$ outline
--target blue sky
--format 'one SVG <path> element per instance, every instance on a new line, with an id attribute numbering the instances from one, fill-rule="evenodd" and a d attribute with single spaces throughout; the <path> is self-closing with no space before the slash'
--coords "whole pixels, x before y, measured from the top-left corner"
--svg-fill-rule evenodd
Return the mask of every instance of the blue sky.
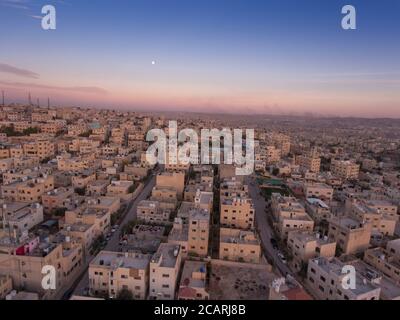
<path id="1" fill-rule="evenodd" d="M 271 1 L 241 0 L 115 0 L 45 1 L 23 0 L 0 0 L 0 64 L 36 73 L 36 79 L 9 72 L 0 72 L 0 87 L 4 87 L 10 98 L 23 102 L 28 91 L 43 99 L 49 94 L 58 104 L 75 104 L 118 107 L 128 109 L 159 109 L 257 113 L 298 113 L 309 112 L 332 115 L 389 116 L 400 117 L 400 1 L 392 0 L 368 1 L 275 0 Z M 43 31 L 40 26 L 41 6 L 52 3 L 57 8 L 57 31 Z M 357 30 L 346 31 L 341 28 L 341 7 L 347 4 L 355 5 L 357 12 Z"/>

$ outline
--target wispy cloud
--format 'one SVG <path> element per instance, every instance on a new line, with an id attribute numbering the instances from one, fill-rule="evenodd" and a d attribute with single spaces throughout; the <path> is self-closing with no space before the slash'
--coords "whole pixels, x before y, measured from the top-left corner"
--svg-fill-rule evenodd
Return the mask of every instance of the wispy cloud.
<path id="1" fill-rule="evenodd" d="M 103 95 L 108 94 L 106 90 L 102 88 L 93 86 L 55 86 L 42 84 L 30 83 L 15 82 L 5 81 L 0 80 L 0 84 L 3 85 L 12 87 L 16 88 L 33 89 L 54 90 L 63 91 L 69 91 L 82 93 L 93 94 L 99 94 Z"/>
<path id="2" fill-rule="evenodd" d="M 39 78 L 39 74 L 29 70 L 16 67 L 8 64 L 0 63 L 0 72 L 12 74 L 23 77 L 36 79 Z"/>
<path id="3" fill-rule="evenodd" d="M 0 0 L 0 5 L 3 6 L 12 8 L 16 9 L 25 10 L 29 10 L 29 0 Z"/>

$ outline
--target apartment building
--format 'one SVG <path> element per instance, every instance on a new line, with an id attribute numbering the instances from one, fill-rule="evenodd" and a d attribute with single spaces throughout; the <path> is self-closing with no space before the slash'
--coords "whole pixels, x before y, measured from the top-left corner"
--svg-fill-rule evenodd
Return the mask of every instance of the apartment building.
<path id="1" fill-rule="evenodd" d="M 331 162 L 331 173 L 336 176 L 344 180 L 346 180 L 357 179 L 359 174 L 360 166 L 359 164 L 358 164 L 353 161 L 347 160 L 337 160 L 333 159 Z"/>
<path id="2" fill-rule="evenodd" d="M 281 238 L 282 239 L 286 240 L 290 231 L 300 230 L 305 231 L 312 231 L 314 227 L 314 222 L 311 218 L 306 212 L 303 206 L 298 202 L 296 198 L 292 197 L 285 197 L 277 193 L 273 193 L 271 199 L 271 206 L 273 215 L 275 219 L 275 226 Z"/>
<path id="3" fill-rule="evenodd" d="M 248 186 L 241 181 L 240 179 L 236 179 L 236 177 L 232 177 L 234 178 L 226 178 L 221 181 L 220 186 L 220 200 L 222 201 L 226 199 L 231 199 L 235 197 L 244 197 L 248 196 Z"/>
<path id="4" fill-rule="evenodd" d="M 377 210 L 379 212 L 391 217 L 396 217 L 394 218 L 399 219 L 398 206 L 391 202 L 386 200 L 366 200 L 366 205 Z"/>
<path id="5" fill-rule="evenodd" d="M 296 271 L 300 271 L 304 265 L 306 265 L 310 259 L 318 257 L 322 257 L 331 258 L 335 256 L 336 250 L 336 242 L 329 240 L 328 236 L 323 236 L 318 233 L 298 231 L 293 231 L 288 234 L 287 246 L 293 257 L 293 260 L 290 262 Z"/>
<path id="6" fill-rule="evenodd" d="M 72 210 L 67 210 L 65 213 L 65 224 L 72 225 L 77 223 L 81 223 L 95 226 L 94 227 L 95 237 L 106 234 L 109 230 L 111 226 L 111 216 L 112 212 L 107 208 L 100 208 L 86 203 Z"/>
<path id="7" fill-rule="evenodd" d="M 331 201 L 333 197 L 333 188 L 330 186 L 326 184 L 322 183 L 305 183 L 303 187 L 304 193 L 306 198 L 318 198 L 325 201 Z"/>
<path id="8" fill-rule="evenodd" d="M 96 180 L 96 174 L 94 171 L 90 170 L 84 170 L 77 173 L 76 173 L 72 176 L 71 181 L 73 187 L 76 188 L 86 188 L 89 183 Z"/>
<path id="9" fill-rule="evenodd" d="M 43 207 L 38 203 L 30 204 L 18 202 L 8 202 L 4 203 L 0 209 L 0 216 L 2 223 L 2 228 L 5 234 L 11 234 L 17 237 L 21 236 L 23 233 L 28 231 L 35 226 L 43 222 Z M 0 232 L 1 234 L 1 227 Z"/>
<path id="10" fill-rule="evenodd" d="M 393 236 L 395 231 L 396 226 L 398 219 L 397 213 L 391 211 L 387 211 L 387 213 L 383 210 L 381 211 L 373 206 L 369 206 L 368 203 L 362 200 L 353 199 L 349 199 L 347 204 L 349 215 L 361 222 L 372 223 L 372 233 L 380 233 L 389 236 Z"/>
<path id="11" fill-rule="evenodd" d="M 96 238 L 95 228 L 94 224 L 83 223 L 82 221 L 78 221 L 70 224 L 65 223 L 60 227 L 62 228 L 60 231 L 62 235 L 80 243 L 85 254 L 88 254 Z"/>
<path id="12" fill-rule="evenodd" d="M 25 143 L 24 142 L 23 147 L 24 155 L 30 157 L 36 157 L 40 159 L 40 160 L 49 159 L 53 158 L 55 154 L 55 143 L 47 139 L 39 139 L 33 142 Z"/>
<path id="13" fill-rule="evenodd" d="M 182 260 L 186 258 L 188 254 L 189 242 L 189 224 L 185 222 L 184 222 L 182 218 L 177 217 L 174 220 L 173 226 L 171 230 L 168 235 L 168 243 L 176 245 L 179 245 L 181 249 L 181 254 Z"/>
<path id="14" fill-rule="evenodd" d="M 0 239 L 0 274 L 9 275 L 12 279 L 14 288 L 23 288 L 28 291 L 38 293 L 42 299 L 59 299 L 64 292 L 82 271 L 83 263 L 83 253 L 82 246 L 78 243 L 66 238 L 59 241 L 56 239 L 48 239 L 44 241 L 40 241 L 38 237 L 31 237 L 17 243 L 12 239 L 5 237 Z M 42 278 L 43 280 L 42 268 L 47 265 L 54 266 L 56 270 L 56 290 L 44 290 L 42 286 Z"/>
<path id="15" fill-rule="evenodd" d="M 329 221 L 329 228 L 328 235 L 329 239 L 337 243 L 337 248 L 341 250 L 339 251 L 344 254 L 353 254 L 362 252 L 368 249 L 371 236 L 372 227 L 371 223 L 363 223 L 349 217 L 332 217 Z"/>
<path id="16" fill-rule="evenodd" d="M 269 165 L 274 164 L 279 162 L 281 158 L 281 150 L 276 148 L 275 146 L 267 146 L 264 151 L 265 153 L 262 158 L 263 161 L 265 159 L 267 165 Z"/>
<path id="17" fill-rule="evenodd" d="M 155 186 L 152 190 L 152 194 L 150 200 L 154 201 L 158 201 L 160 203 L 160 207 L 163 209 L 175 210 L 178 204 L 178 197 L 176 189 L 171 187 L 159 186 Z"/>
<path id="18" fill-rule="evenodd" d="M 185 173 L 179 172 L 164 172 L 156 176 L 156 186 L 159 187 L 169 187 L 174 188 L 177 192 L 177 196 L 180 201 L 183 197 L 184 188 L 185 182 Z"/>
<path id="19" fill-rule="evenodd" d="M 321 222 L 322 221 L 327 221 L 329 220 L 331 216 L 331 212 L 330 208 L 326 203 L 321 200 L 317 198 L 307 198 L 305 203 L 305 207 L 306 211 L 310 216 L 317 224 Z"/>
<path id="20" fill-rule="evenodd" d="M 139 164 L 131 164 L 133 165 L 128 165 L 124 166 L 124 171 L 121 175 L 121 179 L 122 179 L 122 175 L 126 174 L 125 179 L 128 180 L 134 180 L 139 181 L 146 177 L 147 177 L 148 173 L 149 173 L 149 169 L 147 166 L 143 166 Z"/>
<path id="21" fill-rule="evenodd" d="M 151 255 L 128 252 L 124 253 L 105 251 L 101 251 L 89 265 L 89 286 L 90 294 L 94 296 L 105 295 L 111 298 L 118 298 L 118 294 L 125 289 L 131 291 L 135 300 L 145 300 L 148 294 L 149 278 L 149 270 Z"/>
<path id="22" fill-rule="evenodd" d="M 379 247 L 371 249 L 366 250 L 364 256 L 364 261 L 397 283 L 400 283 L 400 260 L 399 255 L 394 254 L 388 243 L 386 249 Z"/>
<path id="23" fill-rule="evenodd" d="M 90 166 L 89 161 L 86 159 L 79 157 L 65 158 L 67 157 L 58 156 L 57 159 L 58 170 L 63 171 L 81 172 L 89 168 Z"/>
<path id="24" fill-rule="evenodd" d="M 52 121 L 54 122 L 41 123 L 39 126 L 42 133 L 49 134 L 58 134 L 58 133 L 63 131 L 66 127 L 65 123 L 64 123 L 60 121 Z"/>
<path id="25" fill-rule="evenodd" d="M 204 262 L 192 261 L 187 260 L 184 264 L 177 298 L 180 300 L 209 300 L 210 295 L 208 286 L 207 281 L 207 266 Z"/>
<path id="26" fill-rule="evenodd" d="M 50 213 L 55 209 L 64 207 L 64 203 L 66 199 L 67 199 L 74 194 L 74 189 L 70 187 L 65 188 L 61 187 L 63 188 L 58 188 L 48 192 L 42 195 L 42 204 L 46 213 Z"/>
<path id="27" fill-rule="evenodd" d="M 323 257 L 314 258 L 309 260 L 307 275 L 307 284 L 313 295 L 319 299 L 324 300 L 379 300 L 381 290 L 378 286 L 366 281 L 368 280 L 358 273 L 356 273 L 356 285 L 354 289 L 342 285 L 346 280 L 347 273 L 344 268 L 346 264 L 335 258 L 330 259 Z"/>
<path id="28" fill-rule="evenodd" d="M 209 237 L 210 221 L 210 215 L 209 211 L 201 209 L 194 209 L 190 211 L 189 217 L 188 240 L 188 254 L 202 257 L 206 257 L 208 254 Z"/>
<path id="29" fill-rule="evenodd" d="M 112 181 L 107 187 L 107 194 L 108 196 L 112 196 L 123 197 L 129 194 L 133 185 L 133 181 L 123 181 L 119 180 L 117 181 Z"/>
<path id="30" fill-rule="evenodd" d="M 147 223 L 165 224 L 169 224 L 170 222 L 171 210 L 161 208 L 159 201 L 143 200 L 138 203 L 137 209 L 137 218 Z"/>
<path id="31" fill-rule="evenodd" d="M 261 257 L 261 252 L 260 241 L 256 235 L 253 231 L 247 231 L 238 229 L 224 228 L 220 228 L 220 236 L 219 255 L 219 259 L 240 262 L 254 263 L 256 264 L 260 263 Z"/>
<path id="32" fill-rule="evenodd" d="M 254 225 L 254 221 L 255 209 L 251 198 L 236 198 L 221 200 L 220 207 L 220 222 L 222 226 L 230 228 L 253 229 Z"/>
<path id="33" fill-rule="evenodd" d="M 299 165 L 306 170 L 311 172 L 316 173 L 320 172 L 321 160 L 321 159 L 318 153 L 314 152 L 310 152 L 310 154 L 297 157 L 296 160 L 297 164 Z"/>
<path id="34" fill-rule="evenodd" d="M 149 295 L 150 299 L 159 300 L 173 300 L 175 297 L 180 269 L 181 263 L 181 249 L 179 245 L 165 243 L 161 243 L 157 251 L 153 256 L 150 263 L 150 282 L 149 289 L 150 287 Z"/>
<path id="35" fill-rule="evenodd" d="M 14 165 L 14 169 L 24 169 L 31 168 L 39 166 L 40 162 L 40 159 L 37 157 L 30 157 L 20 156 L 22 157 L 14 158 L 13 159 Z"/>
<path id="36" fill-rule="evenodd" d="M 54 177 L 45 174 L 40 177 L 32 179 L 23 179 L 23 181 L 17 182 L 12 183 L 8 185 L 3 185 L 1 188 L 1 194 L 4 199 L 14 201 L 33 203 L 38 202 L 40 203 L 42 195 L 54 189 Z"/>

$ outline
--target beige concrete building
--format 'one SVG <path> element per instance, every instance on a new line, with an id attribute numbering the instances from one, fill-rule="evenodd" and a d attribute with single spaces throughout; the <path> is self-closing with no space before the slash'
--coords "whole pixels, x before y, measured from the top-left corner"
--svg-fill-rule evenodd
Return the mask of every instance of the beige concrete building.
<path id="1" fill-rule="evenodd" d="M 141 200 L 137 207 L 137 218 L 147 223 L 165 224 L 169 224 L 170 222 L 171 211 L 168 209 L 164 209 L 160 207 L 160 203 L 157 201 Z"/>
<path id="2" fill-rule="evenodd" d="M 90 165 L 89 161 L 86 159 L 78 157 L 71 158 L 67 158 L 60 156 L 57 159 L 58 170 L 63 171 L 65 171 L 80 172 L 84 170 L 89 169 Z"/>
<path id="3" fill-rule="evenodd" d="M 220 221 L 221 225 L 230 228 L 253 229 L 254 223 L 255 209 L 251 198 L 245 197 L 247 198 L 236 198 L 221 200 L 220 209 Z"/>
<path id="4" fill-rule="evenodd" d="M 41 160 L 48 158 L 53 158 L 55 154 L 55 145 L 52 141 L 45 139 L 39 139 L 35 141 L 23 144 L 24 155 L 30 157 L 37 157 Z"/>
<path id="5" fill-rule="evenodd" d="M 82 271 L 83 263 L 83 252 L 82 247 L 79 243 L 66 239 L 61 242 L 53 242 L 52 239 L 42 242 L 36 237 L 31 237 L 16 245 L 10 238 L 4 238 L 0 239 L 0 274 L 8 275 L 12 278 L 14 289 L 23 288 L 26 290 L 37 293 L 43 299 L 59 299 L 70 286 L 70 285 Z M 42 286 L 42 278 L 43 280 L 42 268 L 47 265 L 54 266 L 56 270 L 56 290 L 44 290 Z"/>
<path id="6" fill-rule="evenodd" d="M 271 199 L 271 205 L 272 211 L 275 221 L 275 226 L 282 240 L 283 239 L 287 239 L 289 232 L 297 230 L 298 231 L 312 231 L 314 227 L 314 222 L 311 218 L 306 212 L 304 207 L 300 204 L 296 198 L 292 197 L 285 197 L 277 193 L 273 193 Z"/>
<path id="7" fill-rule="evenodd" d="M 390 211 L 380 210 L 373 206 L 369 206 L 367 202 L 360 200 L 353 199 L 349 199 L 347 204 L 348 210 L 348 214 L 354 218 L 361 222 L 372 223 L 372 232 L 380 233 L 384 235 L 393 236 L 395 231 L 397 220 L 398 222 L 398 217 L 395 211 Z"/>
<path id="8" fill-rule="evenodd" d="M 92 296 L 106 295 L 111 298 L 117 298 L 119 293 L 123 290 L 128 290 L 132 292 L 134 300 L 144 300 L 147 298 L 149 282 L 149 268 L 151 255 L 147 255 L 135 253 L 121 253 L 105 251 L 101 251 L 90 264 L 89 269 L 89 280 L 90 292 Z"/>
<path id="9" fill-rule="evenodd" d="M 228 260 L 238 262 L 242 262 L 253 263 L 255 264 L 260 263 L 261 257 L 261 252 L 260 241 L 253 231 L 246 231 L 238 229 L 220 228 L 220 235 L 219 258 L 222 260 Z"/>
<path id="10" fill-rule="evenodd" d="M 81 244 L 84 252 L 84 254 L 88 254 L 96 238 L 95 228 L 94 224 L 89 224 L 81 222 L 77 222 L 70 224 L 63 224 L 60 232 L 65 236 L 75 240 Z"/>
<path id="11" fill-rule="evenodd" d="M 163 187 L 157 186 L 155 186 L 152 191 L 152 194 L 150 200 L 153 201 L 157 201 L 160 203 L 160 207 L 164 209 L 175 210 L 178 204 L 178 195 L 176 189 L 172 187 L 168 187 L 164 186 Z"/>
<path id="12" fill-rule="evenodd" d="M 177 217 L 174 221 L 173 226 L 169 234 L 168 235 L 168 243 L 171 244 L 175 245 L 179 245 L 181 249 L 181 255 L 182 259 L 186 258 L 188 254 L 189 242 L 189 224 L 184 222 L 181 218 Z"/>
<path id="13" fill-rule="evenodd" d="M 274 164 L 279 162 L 281 158 L 281 150 L 276 148 L 275 146 L 267 146 L 265 149 L 265 160 L 267 165 L 269 165 Z"/>
<path id="14" fill-rule="evenodd" d="M 42 175 L 44 176 L 32 179 L 23 179 L 26 181 L 17 182 L 7 185 L 3 185 L 1 188 L 1 194 L 3 198 L 8 200 L 15 201 L 32 203 L 39 202 L 40 204 L 42 195 L 54 189 L 54 176 Z"/>
<path id="15" fill-rule="evenodd" d="M 305 183 L 303 187 L 304 193 L 306 198 L 318 198 L 325 201 L 331 201 L 333 197 L 333 188 L 323 183 Z"/>
<path id="16" fill-rule="evenodd" d="M 207 266 L 204 262 L 190 261 L 186 260 L 184 264 L 179 288 L 178 297 L 176 297 L 180 300 L 209 300 L 209 296 L 207 281 Z"/>
<path id="17" fill-rule="evenodd" d="M 304 168 L 306 170 L 317 173 L 320 172 L 321 159 L 319 155 L 315 152 L 311 152 L 310 154 L 297 157 L 297 164 Z"/>
<path id="18" fill-rule="evenodd" d="M 369 223 L 363 223 L 351 218 L 347 217 L 343 217 L 339 218 L 335 217 L 329 220 L 329 228 L 328 235 L 329 239 L 336 242 L 339 249 L 341 253 L 346 254 L 353 254 L 357 253 L 362 252 L 368 248 L 371 236 L 372 225 Z"/>
<path id="19" fill-rule="evenodd" d="M 79 207 L 72 211 L 68 209 L 65 214 L 65 225 L 71 225 L 80 224 L 92 226 L 93 224 L 94 230 L 94 238 L 105 234 L 109 231 L 110 227 L 110 219 L 111 215 L 109 211 L 105 209 L 101 209 L 91 208 L 84 205 Z"/>
<path id="20" fill-rule="evenodd" d="M 150 288 L 149 295 L 150 299 L 161 300 L 173 300 L 175 297 L 180 269 L 181 263 L 181 247 L 175 245 L 166 243 L 162 243 L 155 255 L 154 254 L 150 263 Z"/>
<path id="21" fill-rule="evenodd" d="M 307 198 L 305 203 L 305 207 L 306 211 L 310 216 L 316 223 L 320 223 L 322 221 L 327 221 L 329 220 L 331 216 L 331 212 L 330 208 L 326 203 L 321 200 L 317 198 Z"/>
<path id="22" fill-rule="evenodd" d="M 202 257 L 206 257 L 208 254 L 208 250 L 210 226 L 210 215 L 209 211 L 201 209 L 194 209 L 190 211 L 189 219 L 188 240 L 188 254 Z"/>
<path id="23" fill-rule="evenodd" d="M 176 189 L 178 198 L 180 201 L 183 197 L 184 188 L 185 180 L 185 173 L 179 172 L 164 172 L 156 176 L 156 183 L 157 187 L 171 187 L 175 189 Z"/>
<path id="24" fill-rule="evenodd" d="M 322 257 L 331 258 L 335 256 L 336 250 L 336 242 L 332 241 L 327 237 L 324 237 L 317 233 L 298 231 L 293 231 L 288 234 L 287 246 L 293 257 L 293 259 L 290 263 L 296 271 L 300 271 L 304 265 L 306 265 L 310 259 L 318 257 Z"/>
<path id="25" fill-rule="evenodd" d="M 122 197 L 125 196 L 130 193 L 130 189 L 133 185 L 133 182 L 131 181 L 112 181 L 107 188 L 107 195 L 112 196 Z"/>
<path id="26" fill-rule="evenodd" d="M 370 283 L 364 277 L 357 273 L 356 274 L 356 284 L 355 289 L 344 287 L 343 284 L 347 280 L 343 278 L 348 275 L 343 270 L 345 264 L 336 258 L 328 259 L 324 257 L 319 257 L 309 261 L 307 276 L 307 284 L 313 295 L 317 298 L 323 300 L 379 300 L 381 289 L 376 285 Z"/>
<path id="27" fill-rule="evenodd" d="M 400 261 L 399 256 L 394 255 L 391 251 L 389 246 L 385 249 L 380 247 L 372 249 L 366 250 L 364 256 L 364 261 L 390 278 L 397 283 L 400 283 Z"/>
<path id="28" fill-rule="evenodd" d="M 347 161 L 343 160 L 335 160 L 334 158 L 331 162 L 331 170 L 332 174 L 340 178 L 345 180 L 350 179 L 357 179 L 359 174 L 360 165 L 359 165 L 352 161 L 348 160 Z"/>
<path id="29" fill-rule="evenodd" d="M 75 188 L 86 188 L 89 183 L 96 180 L 96 174 L 94 171 L 90 170 L 83 170 L 82 172 L 78 173 L 75 174 L 71 179 L 72 186 Z"/>
<path id="30" fill-rule="evenodd" d="M 3 203 L 2 207 L 0 210 L 0 220 L 2 223 L 2 228 L 0 228 L 0 234 L 3 228 L 4 233 L 10 235 L 20 237 L 23 233 L 28 231 L 35 226 L 43 222 L 43 207 L 38 203 L 33 204 L 14 202 L 9 203 Z"/>
<path id="31" fill-rule="evenodd" d="M 63 205 L 66 199 L 73 195 L 74 191 L 74 189 L 70 187 L 66 188 L 61 188 L 55 189 L 46 193 L 42 195 L 42 202 L 44 209 L 45 213 L 49 213 L 54 209 L 63 207 Z"/>

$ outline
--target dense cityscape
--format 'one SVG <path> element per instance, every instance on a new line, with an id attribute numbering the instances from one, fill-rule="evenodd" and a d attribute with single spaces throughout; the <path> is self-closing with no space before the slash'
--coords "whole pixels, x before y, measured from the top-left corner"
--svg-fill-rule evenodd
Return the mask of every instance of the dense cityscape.
<path id="1" fill-rule="evenodd" d="M 392 300 L 400 299 L 400 231 L 399 216 L 400 194 L 400 121 L 392 119 L 332 118 L 282 116 L 252 116 L 158 113 L 143 113 L 91 108 L 39 106 L 31 103 L 2 105 L 0 115 L 0 167 L 1 173 L 0 202 L 0 299 L 13 300 L 296 300 Z M 179 129 L 189 128 L 199 132 L 203 129 L 253 128 L 255 132 L 254 149 L 254 172 L 250 175 L 236 175 L 235 165 L 219 163 L 195 165 L 177 162 L 153 165 L 147 161 L 146 152 L 151 144 L 145 137 L 152 128 L 168 129 L 169 120 L 177 120 Z M 50 277 L 44 267 L 53 267 L 55 284 Z M 346 269 L 355 271 L 351 279 Z M 223 156 L 224 142 L 219 148 Z"/>

